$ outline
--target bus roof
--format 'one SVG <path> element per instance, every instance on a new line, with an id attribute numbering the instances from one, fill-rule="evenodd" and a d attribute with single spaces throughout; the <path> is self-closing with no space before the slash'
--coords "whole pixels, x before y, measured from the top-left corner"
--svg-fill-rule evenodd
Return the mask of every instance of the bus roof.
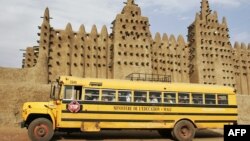
<path id="1" fill-rule="evenodd" d="M 179 92 L 183 92 L 204 93 L 213 93 L 230 94 L 234 94 L 234 88 L 226 86 L 214 85 L 195 84 L 189 83 L 175 83 L 159 82 L 139 81 L 124 80 L 114 79 L 109 79 L 89 78 L 85 78 L 69 76 L 61 76 L 59 81 L 63 81 L 64 85 L 81 85 L 85 87 L 96 88 L 110 89 L 129 90 L 139 90 L 144 91 L 142 90 L 155 91 L 160 91 Z"/>

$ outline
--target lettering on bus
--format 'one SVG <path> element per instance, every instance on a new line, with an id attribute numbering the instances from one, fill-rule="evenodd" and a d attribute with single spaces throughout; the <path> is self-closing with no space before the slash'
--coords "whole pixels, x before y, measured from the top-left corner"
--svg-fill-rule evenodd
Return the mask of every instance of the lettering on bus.
<path id="1" fill-rule="evenodd" d="M 70 79 L 70 84 L 77 84 L 77 81 L 71 80 Z"/>
<path id="2" fill-rule="evenodd" d="M 161 107 L 145 106 L 115 106 L 112 108 L 116 111 L 142 111 L 147 112 L 145 111 L 152 112 L 169 112 L 173 110 L 171 108 Z"/>

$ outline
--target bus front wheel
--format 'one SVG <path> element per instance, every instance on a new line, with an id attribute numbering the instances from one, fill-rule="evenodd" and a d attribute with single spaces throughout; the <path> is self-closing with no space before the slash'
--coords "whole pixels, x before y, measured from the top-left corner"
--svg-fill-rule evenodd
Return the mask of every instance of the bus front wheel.
<path id="1" fill-rule="evenodd" d="M 29 124 L 28 129 L 28 134 L 31 140 L 34 141 L 48 141 L 52 138 L 54 133 L 53 129 L 53 125 L 52 125 L 51 121 L 45 118 L 38 118 L 34 120 Z"/>
<path id="2" fill-rule="evenodd" d="M 195 133 L 195 128 L 193 124 L 194 123 L 189 122 L 191 121 L 186 120 L 182 120 L 178 122 L 175 126 L 172 133 L 174 138 L 179 141 L 192 141 L 194 137 Z"/>

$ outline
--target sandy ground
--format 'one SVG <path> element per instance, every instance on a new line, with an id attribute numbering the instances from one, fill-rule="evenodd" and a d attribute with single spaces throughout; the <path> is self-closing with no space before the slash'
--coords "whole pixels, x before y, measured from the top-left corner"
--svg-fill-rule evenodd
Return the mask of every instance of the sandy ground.
<path id="1" fill-rule="evenodd" d="M 99 133 L 73 133 L 69 134 L 63 133 L 55 133 L 55 134 L 52 140 L 55 141 L 172 141 L 171 139 L 167 139 L 163 138 L 155 131 L 142 131 L 138 130 L 120 131 L 117 130 L 113 131 L 103 131 Z M 1 141 L 29 141 L 29 140 L 26 129 L 16 128 L 5 128 L 1 127 L 0 129 L 0 133 Z M 202 130 L 197 132 L 194 141 L 223 141 L 223 131 L 221 130 Z"/>

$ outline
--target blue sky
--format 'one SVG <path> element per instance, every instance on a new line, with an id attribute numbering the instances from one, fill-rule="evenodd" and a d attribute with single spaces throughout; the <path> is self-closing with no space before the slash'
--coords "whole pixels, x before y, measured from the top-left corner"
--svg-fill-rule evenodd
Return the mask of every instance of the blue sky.
<path id="1" fill-rule="evenodd" d="M 81 24 L 85 25 L 87 32 L 90 32 L 91 26 L 96 23 L 99 33 L 103 24 L 111 28 L 111 23 L 115 18 L 116 14 L 120 13 L 126 0 L 20 0 L 1 0 L 0 11 L 0 67 L 13 67 L 20 68 L 22 60 L 22 51 L 19 49 L 24 49 L 29 46 L 37 45 L 36 41 L 40 38 L 36 35 L 39 31 L 37 27 L 42 21 L 41 17 L 46 7 L 49 7 L 51 17 L 53 17 L 51 24 L 54 28 L 59 29 L 65 28 L 66 24 L 70 22 L 72 24 L 73 30 L 77 31 Z M 172 34 L 176 36 L 180 35 L 187 36 L 187 26 L 191 24 L 195 17 L 195 13 L 200 11 L 200 4 L 201 0 L 136 0 L 135 2 L 141 7 L 142 15 L 149 17 L 149 21 L 151 25 L 150 29 L 153 35 L 157 32 L 163 33 Z M 233 45 L 235 41 L 250 43 L 250 0 L 209 0 L 211 10 L 218 12 L 219 17 L 219 21 L 221 21 L 223 16 L 226 17 L 230 31 L 231 41 Z"/>

